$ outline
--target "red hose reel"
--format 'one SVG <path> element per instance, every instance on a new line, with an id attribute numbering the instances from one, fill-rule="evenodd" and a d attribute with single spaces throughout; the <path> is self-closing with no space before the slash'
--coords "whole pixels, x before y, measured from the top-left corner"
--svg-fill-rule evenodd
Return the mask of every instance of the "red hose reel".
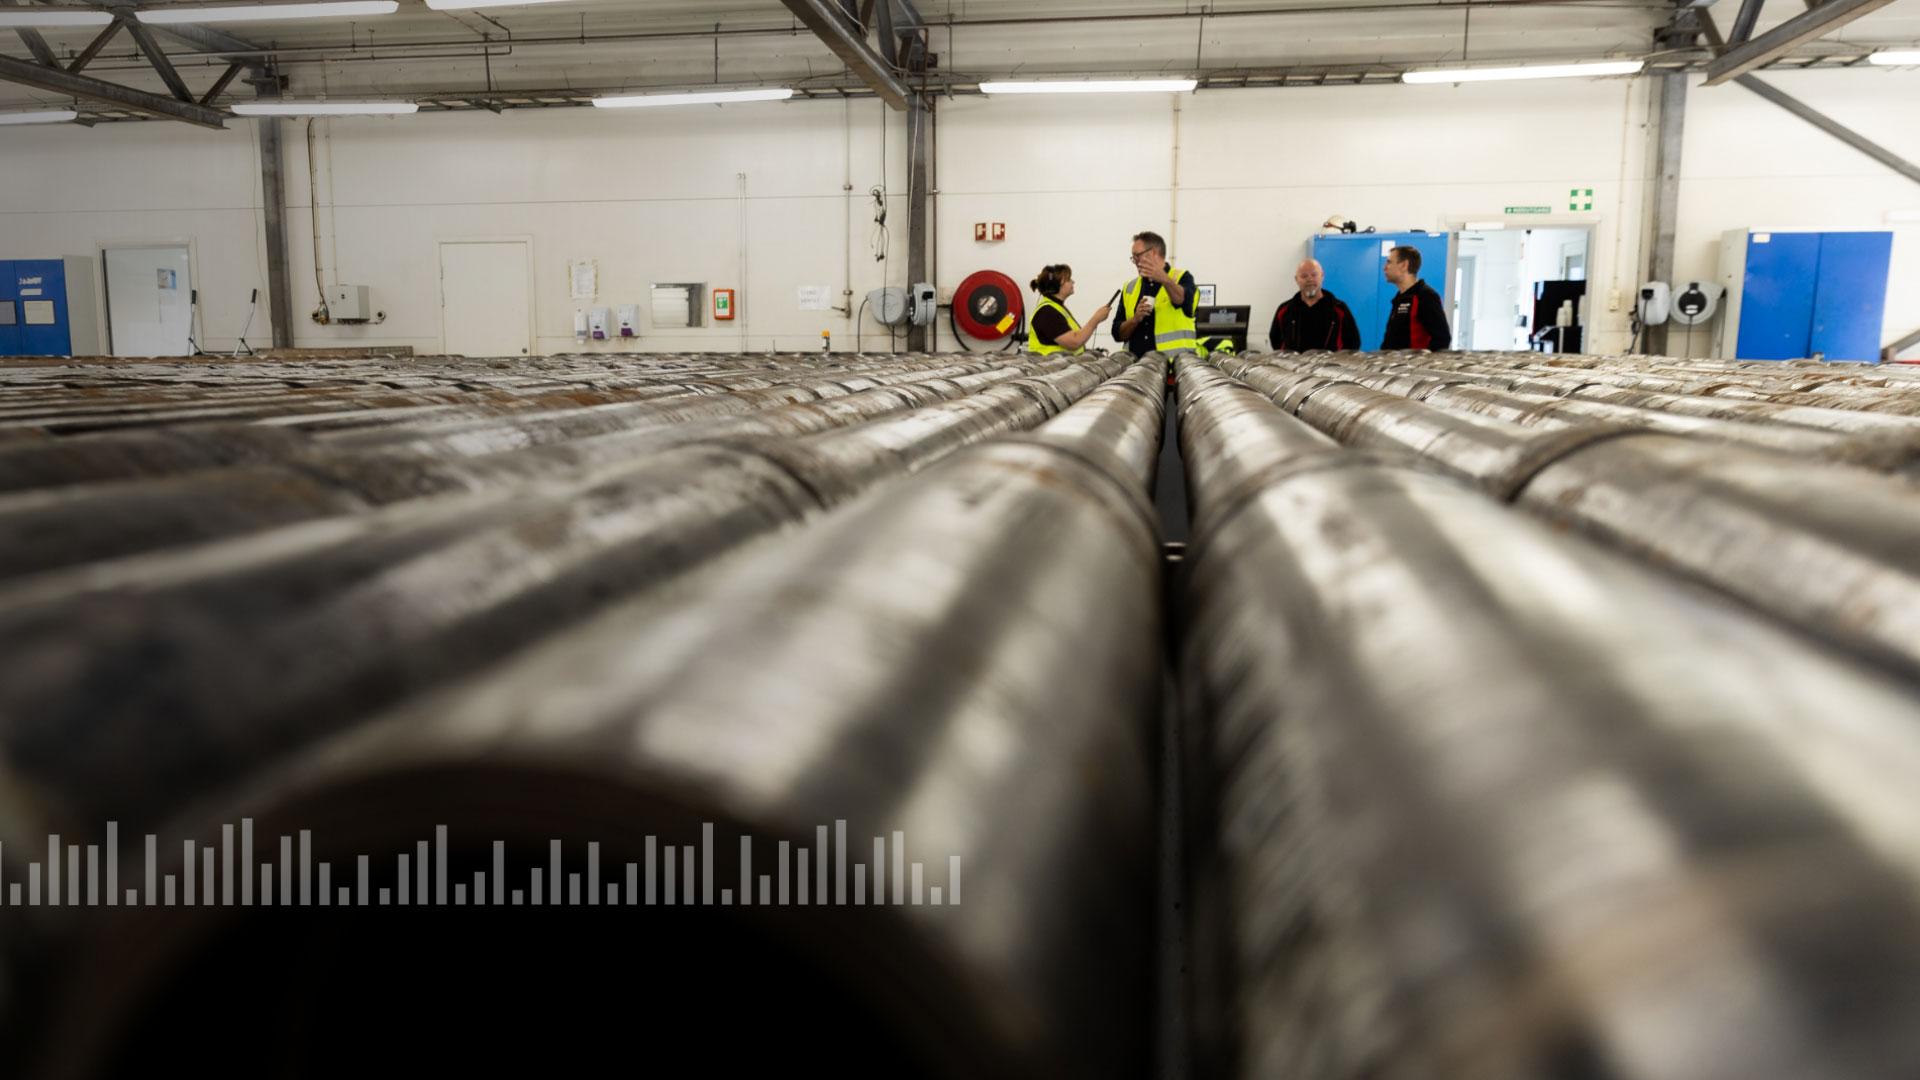
<path id="1" fill-rule="evenodd" d="M 1024 309 L 1022 292 L 1013 279 L 997 271 L 985 270 L 969 274 L 956 289 L 951 309 L 957 331 L 976 340 L 993 341 L 1015 333 L 1021 328 Z"/>

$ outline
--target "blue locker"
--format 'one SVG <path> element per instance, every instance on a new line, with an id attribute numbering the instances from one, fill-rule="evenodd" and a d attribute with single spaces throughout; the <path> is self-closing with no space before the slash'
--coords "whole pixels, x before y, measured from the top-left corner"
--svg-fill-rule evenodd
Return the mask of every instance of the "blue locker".
<path id="1" fill-rule="evenodd" d="M 1740 358 L 1780 360 L 1810 357 L 1810 342 L 1821 238 L 1817 233 L 1762 233 L 1749 245 L 1740 330 Z"/>
<path id="2" fill-rule="evenodd" d="M 20 315 L 13 261 L 0 260 L 0 356 L 17 356 L 22 354 L 19 323 Z"/>
<path id="3" fill-rule="evenodd" d="M 1325 287 L 1349 306 L 1359 327 L 1362 349 L 1377 349 L 1386 317 L 1379 303 L 1378 281 L 1384 261 L 1379 254 L 1379 239 L 1374 236 L 1343 236 L 1315 237 L 1312 256 L 1321 263 L 1325 271 Z"/>
<path id="4" fill-rule="evenodd" d="M 1818 283 L 1811 318 L 1810 352 L 1831 359 L 1878 360 L 1893 240 L 1891 232 L 1837 232 L 1821 234 Z"/>
<path id="5" fill-rule="evenodd" d="M 1772 231 L 1741 229 L 1724 234 L 1720 278 L 1728 292 L 1721 355 L 1739 359 L 1774 360 L 1809 358 L 1873 362 L 1878 359 L 1891 257 L 1892 233 L 1881 231 Z"/>
<path id="6" fill-rule="evenodd" d="M 19 319 L 20 347 L 22 355 L 41 356 L 59 356 L 72 355 L 65 265 L 61 259 L 48 260 L 17 260 L 13 262 L 15 289 L 21 313 Z"/>
<path id="7" fill-rule="evenodd" d="M 1313 257 L 1322 263 L 1326 273 L 1325 287 L 1349 305 L 1360 328 L 1362 350 L 1378 350 L 1397 289 L 1383 278 L 1387 251 L 1394 246 L 1413 246 L 1422 254 L 1421 278 L 1445 298 L 1449 281 L 1451 235 L 1447 233 L 1401 232 L 1365 234 L 1328 234 L 1314 237 Z"/>

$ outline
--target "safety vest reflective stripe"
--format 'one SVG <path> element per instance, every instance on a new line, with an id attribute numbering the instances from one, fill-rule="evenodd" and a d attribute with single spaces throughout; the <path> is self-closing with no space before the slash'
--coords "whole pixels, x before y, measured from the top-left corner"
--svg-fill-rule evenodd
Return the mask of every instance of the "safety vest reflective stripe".
<path id="1" fill-rule="evenodd" d="M 1028 351 L 1038 355 L 1049 355 L 1065 351 L 1067 347 L 1055 344 L 1044 344 L 1039 341 L 1038 332 L 1030 319 Z M 1080 325 L 1071 313 L 1061 304 L 1049 297 L 1042 297 L 1036 306 L 1035 316 L 1042 310 L 1050 308 L 1059 311 L 1068 323 L 1070 332 L 1080 330 Z M 1084 351 L 1084 347 L 1072 351 L 1079 353 Z"/>
<path id="2" fill-rule="evenodd" d="M 1199 346 L 1196 322 L 1182 307 L 1165 301 L 1165 289 L 1163 285 L 1156 290 L 1156 302 L 1153 314 L 1155 348 L 1163 351 L 1183 349 L 1198 351 Z M 1141 278 L 1136 277 L 1129 283 L 1123 295 L 1128 319 L 1136 312 L 1141 290 Z M 1170 279 L 1178 283 L 1183 271 L 1170 265 L 1167 272 Z"/>

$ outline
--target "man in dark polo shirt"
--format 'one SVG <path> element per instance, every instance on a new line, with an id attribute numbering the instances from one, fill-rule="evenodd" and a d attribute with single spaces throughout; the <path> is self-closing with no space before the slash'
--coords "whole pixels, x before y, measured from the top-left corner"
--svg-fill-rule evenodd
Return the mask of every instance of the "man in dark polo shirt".
<path id="1" fill-rule="evenodd" d="M 1412 246 L 1397 246 L 1392 248 L 1383 270 L 1385 278 L 1399 290 L 1394 300 L 1381 345 L 1382 350 L 1445 350 L 1451 347 L 1452 336 L 1440 295 L 1420 279 L 1421 253 Z"/>
<path id="2" fill-rule="evenodd" d="M 1277 309 L 1270 330 L 1270 346 L 1277 351 L 1346 351 L 1359 349 L 1360 338 L 1357 322 L 1346 304 L 1324 289 L 1324 269 L 1317 260 L 1309 258 L 1300 264 L 1294 277 L 1299 291 Z"/>

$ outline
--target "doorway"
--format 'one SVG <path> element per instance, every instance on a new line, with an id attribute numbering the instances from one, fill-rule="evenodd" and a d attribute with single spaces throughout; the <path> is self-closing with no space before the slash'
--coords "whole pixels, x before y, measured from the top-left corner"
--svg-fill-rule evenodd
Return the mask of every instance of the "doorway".
<path id="1" fill-rule="evenodd" d="M 1474 329 L 1477 293 L 1479 286 L 1479 255 L 1463 253 L 1456 260 L 1456 277 L 1451 294 L 1453 298 L 1453 329 L 1455 341 L 1463 347 L 1469 347 L 1474 338 Z"/>
<path id="2" fill-rule="evenodd" d="M 531 294 L 531 243 L 525 239 L 442 241 L 439 246 L 444 350 L 450 354 L 472 357 L 526 356 L 532 351 L 533 337 Z"/>
<path id="3" fill-rule="evenodd" d="M 186 356 L 193 355 L 194 290 L 188 244 L 110 248 L 103 251 L 110 353 L 117 357 Z"/>
<path id="4" fill-rule="evenodd" d="M 1529 229 L 1462 230 L 1458 235 L 1459 260 L 1462 270 L 1457 296 L 1455 348 L 1483 351 L 1577 351 L 1587 319 L 1586 280 L 1593 235 L 1590 227 L 1544 227 Z M 1565 307 L 1573 322 L 1565 332 L 1555 329 L 1556 318 Z"/>

